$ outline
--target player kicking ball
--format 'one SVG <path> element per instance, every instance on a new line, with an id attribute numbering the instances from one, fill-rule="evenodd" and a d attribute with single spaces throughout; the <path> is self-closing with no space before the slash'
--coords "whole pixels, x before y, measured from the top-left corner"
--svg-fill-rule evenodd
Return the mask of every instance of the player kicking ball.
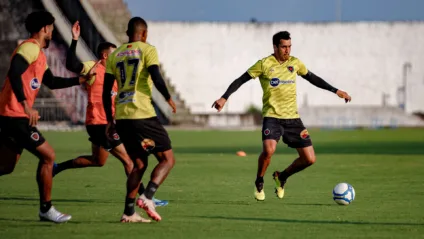
<path id="1" fill-rule="evenodd" d="M 109 153 L 116 157 L 123 164 L 126 175 L 129 175 L 133 168 L 133 163 L 120 139 L 119 135 L 114 131 L 110 139 L 105 136 L 107 121 L 103 105 L 102 96 L 106 62 L 108 57 L 116 48 L 114 44 L 107 42 L 99 43 L 97 50 L 97 55 L 100 64 L 97 66 L 96 75 L 92 77 L 84 84 L 88 97 L 88 102 L 86 110 L 86 119 L 85 123 L 87 131 L 90 137 L 92 151 L 92 155 L 83 155 L 56 165 L 54 167 L 53 174 L 54 176 L 65 170 L 73 168 L 98 167 L 102 167 L 106 163 Z M 88 70 L 97 62 L 95 61 L 80 62 L 77 57 L 76 52 L 77 42 L 80 36 L 80 26 L 78 21 L 72 26 L 72 42 L 67 54 L 66 65 L 67 69 L 75 73 L 83 75 L 87 74 Z M 111 92 L 112 103 L 114 102 L 117 91 L 117 84 L 115 83 Z M 165 206 L 169 201 L 154 199 L 156 206 Z M 144 191 L 144 186 L 141 182 L 139 189 L 140 196 Z"/>
<path id="2" fill-rule="evenodd" d="M 62 223 L 70 220 L 72 216 L 59 212 L 52 204 L 51 198 L 52 182 L 52 171 L 55 158 L 55 151 L 38 130 L 36 127 L 39 117 L 38 111 L 32 108 L 42 83 L 51 89 L 57 89 L 70 87 L 81 84 L 95 74 L 96 65 L 87 70 L 87 75 L 84 77 L 64 78 L 54 76 L 48 67 L 47 63 L 47 59 L 42 49 L 48 48 L 52 35 L 55 20 L 51 13 L 44 11 L 38 11 L 28 15 L 25 21 L 26 30 L 31 34 L 30 38 L 22 42 L 13 52 L 9 69 L 0 97 L 0 176 L 12 173 L 24 149 L 26 149 L 39 159 L 36 178 L 39 190 L 40 202 L 39 218 L 43 221 L 51 221 L 57 223 Z"/>
<path id="3" fill-rule="evenodd" d="M 314 150 L 310 136 L 302 121 L 298 112 L 296 92 L 296 75 L 299 75 L 306 80 L 317 87 L 327 90 L 334 93 L 339 97 L 344 99 L 346 103 L 351 101 L 351 97 L 345 92 L 335 88 L 319 77 L 307 69 L 303 63 L 295 57 L 290 56 L 291 46 L 290 32 L 284 31 L 275 34 L 272 38 L 274 53 L 258 61 L 252 66 L 240 77 L 232 83 L 222 97 L 214 102 L 212 106 L 221 111 L 230 95 L 236 91 L 240 86 L 251 79 L 259 78 L 261 86 L 263 90 L 263 107 L 262 111 L 263 117 L 262 135 L 263 149 L 259 157 L 257 175 L 255 182 L 255 190 L 254 195 L 257 200 L 261 201 L 265 200 L 264 185 L 264 176 L 268 166 L 275 151 L 278 141 L 282 138 L 284 143 L 297 150 L 299 156 L 284 171 L 276 171 L 272 174 L 276 184 L 275 189 L 278 198 L 284 198 L 284 187 L 288 178 L 295 173 L 299 172 L 315 163 L 316 159 Z"/>

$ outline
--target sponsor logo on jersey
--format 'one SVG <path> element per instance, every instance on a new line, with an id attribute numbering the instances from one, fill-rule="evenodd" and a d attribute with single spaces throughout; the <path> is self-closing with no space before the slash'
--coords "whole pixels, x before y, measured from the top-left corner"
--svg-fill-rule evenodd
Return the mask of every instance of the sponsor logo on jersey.
<path id="1" fill-rule="evenodd" d="M 296 82 L 293 80 L 281 80 L 277 78 L 273 78 L 270 80 L 270 84 L 272 87 L 276 87 L 280 85 L 281 84 L 293 84 Z"/>
<path id="2" fill-rule="evenodd" d="M 134 92 L 122 92 L 120 93 L 119 94 L 119 99 L 123 99 L 134 95 L 136 93 Z"/>
<path id="3" fill-rule="evenodd" d="M 131 49 L 133 50 L 127 50 L 120 52 L 116 55 L 117 57 L 128 56 L 140 56 L 141 54 L 141 50 L 135 49 Z"/>
<path id="4" fill-rule="evenodd" d="M 40 88 L 41 85 L 37 78 L 33 78 L 30 82 L 30 86 L 32 90 L 36 90 Z"/>

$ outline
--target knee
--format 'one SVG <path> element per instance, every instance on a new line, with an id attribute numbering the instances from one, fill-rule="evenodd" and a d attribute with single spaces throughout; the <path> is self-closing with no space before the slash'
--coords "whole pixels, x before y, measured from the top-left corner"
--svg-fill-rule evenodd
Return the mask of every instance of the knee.
<path id="1" fill-rule="evenodd" d="M 133 163 L 133 169 L 136 170 L 140 171 L 141 170 L 145 170 L 148 166 L 148 164 L 147 160 L 141 160 L 137 159 L 135 163 Z"/>
<path id="2" fill-rule="evenodd" d="M 52 149 L 52 151 L 45 154 L 41 157 L 42 162 L 48 164 L 53 164 L 55 160 L 55 153 Z"/>
<path id="3" fill-rule="evenodd" d="M 106 164 L 107 158 L 94 158 L 94 166 L 101 167 L 102 167 Z"/>
<path id="4" fill-rule="evenodd" d="M 275 147 L 265 147 L 263 150 L 262 154 L 266 159 L 270 159 L 273 155 L 275 151 Z"/>
<path id="5" fill-rule="evenodd" d="M 169 167 L 172 168 L 174 167 L 176 161 L 175 160 L 174 156 L 172 154 L 172 156 L 167 158 L 166 161 Z"/>
<path id="6" fill-rule="evenodd" d="M 304 160 L 305 164 L 309 166 L 315 163 L 316 162 L 316 158 L 315 154 L 311 154 L 313 155 L 310 155 L 303 157 L 303 162 Z"/>

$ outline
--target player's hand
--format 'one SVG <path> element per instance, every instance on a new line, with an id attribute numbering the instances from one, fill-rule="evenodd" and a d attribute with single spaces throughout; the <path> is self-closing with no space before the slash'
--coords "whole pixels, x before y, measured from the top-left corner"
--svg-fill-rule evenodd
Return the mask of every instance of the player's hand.
<path id="1" fill-rule="evenodd" d="M 172 112 L 175 113 L 176 113 L 176 106 L 173 100 L 171 99 L 173 98 L 171 98 L 167 101 L 169 105 L 172 109 Z"/>
<path id="2" fill-rule="evenodd" d="M 37 124 L 38 120 L 40 117 L 38 111 L 34 109 L 27 107 L 24 108 L 25 114 L 27 114 L 29 118 L 29 125 L 33 127 L 35 127 Z"/>
<path id="3" fill-rule="evenodd" d="M 87 74 L 81 77 L 80 76 L 79 82 L 80 80 L 80 84 L 85 83 L 85 82 L 90 80 L 92 77 L 96 75 L 96 70 L 98 65 L 101 61 L 100 60 L 95 63 L 95 64 L 90 70 Z"/>
<path id="4" fill-rule="evenodd" d="M 347 103 L 351 101 L 351 97 L 352 96 L 348 95 L 348 93 L 341 90 L 337 90 L 336 94 L 337 94 L 339 98 L 341 98 L 345 99 L 346 104 Z"/>
<path id="5" fill-rule="evenodd" d="M 221 98 L 217 100 L 212 104 L 212 108 L 214 108 L 218 110 L 219 113 L 223 108 L 227 100 L 223 98 Z"/>
<path id="6" fill-rule="evenodd" d="M 77 21 L 73 24 L 72 29 L 72 36 L 73 40 L 78 40 L 80 35 L 80 28 L 79 21 Z"/>
<path id="7" fill-rule="evenodd" d="M 107 139 L 112 140 L 113 140 L 113 135 L 115 132 L 115 124 L 112 122 L 108 122 L 108 124 L 106 126 L 106 132 L 105 132 Z"/>

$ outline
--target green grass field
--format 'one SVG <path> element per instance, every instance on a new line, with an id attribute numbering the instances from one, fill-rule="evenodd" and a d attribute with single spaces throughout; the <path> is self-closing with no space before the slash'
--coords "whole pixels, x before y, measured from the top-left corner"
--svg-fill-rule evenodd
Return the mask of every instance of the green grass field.
<path id="1" fill-rule="evenodd" d="M 58 225 L 38 221 L 38 194 L 35 181 L 36 159 L 26 151 L 12 174 L 0 178 L 0 238 L 157 238 L 358 238 L 424 238 L 424 129 L 398 129 L 393 130 L 335 131 L 310 131 L 317 154 L 317 163 L 310 168 L 290 178 L 286 187 L 286 197 L 281 201 L 274 196 L 271 174 L 275 170 L 282 170 L 296 157 L 295 151 L 280 143 L 265 178 L 266 201 L 262 202 L 254 201 L 253 194 L 258 155 L 261 149 L 260 131 L 253 132 L 201 131 L 170 131 L 177 160 L 176 166 L 156 195 L 159 199 L 167 199 L 171 201 L 167 207 L 157 208 L 163 218 L 162 222 L 149 224 L 120 224 L 119 220 L 122 213 L 125 194 L 125 178 L 123 168 L 117 160 L 111 157 L 105 167 L 69 170 L 55 177 L 53 188 L 53 202 L 58 209 L 74 216 L 70 223 Z M 58 163 L 90 151 L 90 147 L 85 132 L 45 132 L 45 136 L 55 149 Z M 332 189 L 338 182 L 350 182 L 356 190 L 356 200 L 350 206 L 338 206 L 332 200 Z M 244 150 L 248 156 L 243 158 L 235 156 L 237 150 Z M 150 160 L 150 170 L 157 163 L 153 156 Z M 146 183 L 149 178 L 149 170 L 145 177 Z"/>

